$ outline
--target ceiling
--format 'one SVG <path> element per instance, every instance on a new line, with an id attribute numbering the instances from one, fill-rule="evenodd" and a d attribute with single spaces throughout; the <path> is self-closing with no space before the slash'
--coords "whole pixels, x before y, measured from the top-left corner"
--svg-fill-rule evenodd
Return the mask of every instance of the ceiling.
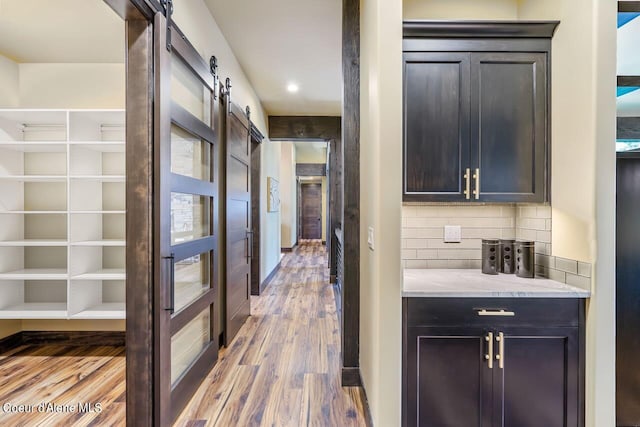
<path id="1" fill-rule="evenodd" d="M 20 63 L 38 62 L 47 63 L 123 63 L 125 58 L 125 40 L 124 21 L 119 17 L 101 0 L 0 0 L 0 54 Z"/>
<path id="2" fill-rule="evenodd" d="M 268 114 L 273 115 L 341 115 L 341 0 L 270 0 L 266 1 L 244 0 L 204 0 L 230 45 Z M 287 92 L 286 87 L 289 82 L 298 83 L 299 91 L 294 94 Z"/>

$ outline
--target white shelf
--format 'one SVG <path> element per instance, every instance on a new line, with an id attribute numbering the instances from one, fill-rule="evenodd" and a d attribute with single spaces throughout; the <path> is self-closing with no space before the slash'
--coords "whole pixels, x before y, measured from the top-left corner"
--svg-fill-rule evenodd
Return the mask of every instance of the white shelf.
<path id="1" fill-rule="evenodd" d="M 125 319 L 125 267 L 126 260 L 125 223 L 125 150 L 125 110 L 70 110 L 0 109 L 0 319 Z"/>
<path id="2" fill-rule="evenodd" d="M 127 212 L 124 210 L 79 210 L 75 211 L 69 211 L 70 214 L 124 214 Z"/>
<path id="3" fill-rule="evenodd" d="M 16 240 L 0 241 L 0 247 L 55 247 L 59 246 L 61 247 L 68 246 L 68 241 L 64 239 L 27 239 L 23 240 Z"/>
<path id="4" fill-rule="evenodd" d="M 126 280 L 126 273 L 125 269 L 100 269 L 95 271 L 78 275 L 72 277 L 73 280 Z"/>
<path id="5" fill-rule="evenodd" d="M 81 175 L 83 176 L 77 175 L 79 176 L 70 176 L 70 179 L 75 180 L 97 181 L 102 182 L 125 182 L 126 178 L 124 175 Z"/>
<path id="6" fill-rule="evenodd" d="M 125 142 L 117 141 L 72 141 L 68 143 L 71 146 L 75 146 L 101 152 L 125 152 Z"/>
<path id="7" fill-rule="evenodd" d="M 93 306 L 71 316 L 71 319 L 125 319 L 126 308 L 124 302 L 120 303 L 104 303 Z"/>
<path id="8" fill-rule="evenodd" d="M 66 280 L 68 276 L 66 269 L 38 268 L 33 268 L 29 269 L 22 269 L 0 273 L 0 280 Z"/>
<path id="9" fill-rule="evenodd" d="M 31 214 L 47 215 L 56 214 L 58 215 L 63 214 L 67 214 L 67 210 L 53 210 L 39 211 L 35 210 L 31 211 L 31 210 L 27 211 L 23 210 L 14 210 L 12 211 L 0 211 L 0 214 L 24 214 L 22 215 Z"/>
<path id="10" fill-rule="evenodd" d="M 0 309 L 0 319 L 67 319 L 67 303 L 24 303 Z"/>
<path id="11" fill-rule="evenodd" d="M 56 152 L 61 153 L 66 152 L 67 147 L 67 143 L 63 141 L 12 141 L 7 141 L 3 142 L 0 142 L 0 149 L 10 150 L 20 152 L 33 152 L 52 153 Z"/>
<path id="12" fill-rule="evenodd" d="M 99 247 L 122 247 L 126 246 L 126 241 L 117 239 L 105 239 L 103 240 L 93 240 L 74 242 L 71 243 L 72 246 L 78 246 Z"/>
<path id="13" fill-rule="evenodd" d="M 30 182 L 66 182 L 67 178 L 66 176 L 52 175 L 18 175 L 12 176 L 8 175 L 6 176 L 0 176 L 0 180 L 7 181 Z"/>

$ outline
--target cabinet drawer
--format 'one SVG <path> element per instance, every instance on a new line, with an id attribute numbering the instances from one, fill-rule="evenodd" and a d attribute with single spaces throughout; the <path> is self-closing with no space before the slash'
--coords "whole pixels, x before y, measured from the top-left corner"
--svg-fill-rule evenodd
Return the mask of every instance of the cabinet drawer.
<path id="1" fill-rule="evenodd" d="M 548 298 L 404 298 L 406 321 L 406 326 L 519 326 L 550 327 L 555 326 L 578 327 L 581 316 L 581 304 L 585 303 L 581 299 L 563 298 L 552 299 Z M 501 310 L 507 313 L 512 311 L 514 315 L 495 315 Z M 482 310 L 486 310 L 486 315 L 479 314 Z"/>

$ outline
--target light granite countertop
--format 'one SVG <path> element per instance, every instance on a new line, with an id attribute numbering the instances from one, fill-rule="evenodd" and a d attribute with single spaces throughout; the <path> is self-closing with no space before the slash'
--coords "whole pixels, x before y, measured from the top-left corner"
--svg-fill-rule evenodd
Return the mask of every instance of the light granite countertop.
<path id="1" fill-rule="evenodd" d="M 403 297 L 458 297 L 462 298 L 489 297 L 554 298 L 590 298 L 590 291 L 545 278 L 526 279 L 518 277 L 514 274 L 487 275 L 476 269 L 404 269 Z"/>

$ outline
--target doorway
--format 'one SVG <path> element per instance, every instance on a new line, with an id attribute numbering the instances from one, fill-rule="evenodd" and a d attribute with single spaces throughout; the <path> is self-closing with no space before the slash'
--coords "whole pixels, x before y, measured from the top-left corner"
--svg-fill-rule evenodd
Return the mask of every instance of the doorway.
<path id="1" fill-rule="evenodd" d="M 304 239 L 310 239 L 317 240 L 322 238 L 322 183 L 302 183 L 300 192 L 301 196 L 301 217 L 302 233 L 301 237 Z"/>

